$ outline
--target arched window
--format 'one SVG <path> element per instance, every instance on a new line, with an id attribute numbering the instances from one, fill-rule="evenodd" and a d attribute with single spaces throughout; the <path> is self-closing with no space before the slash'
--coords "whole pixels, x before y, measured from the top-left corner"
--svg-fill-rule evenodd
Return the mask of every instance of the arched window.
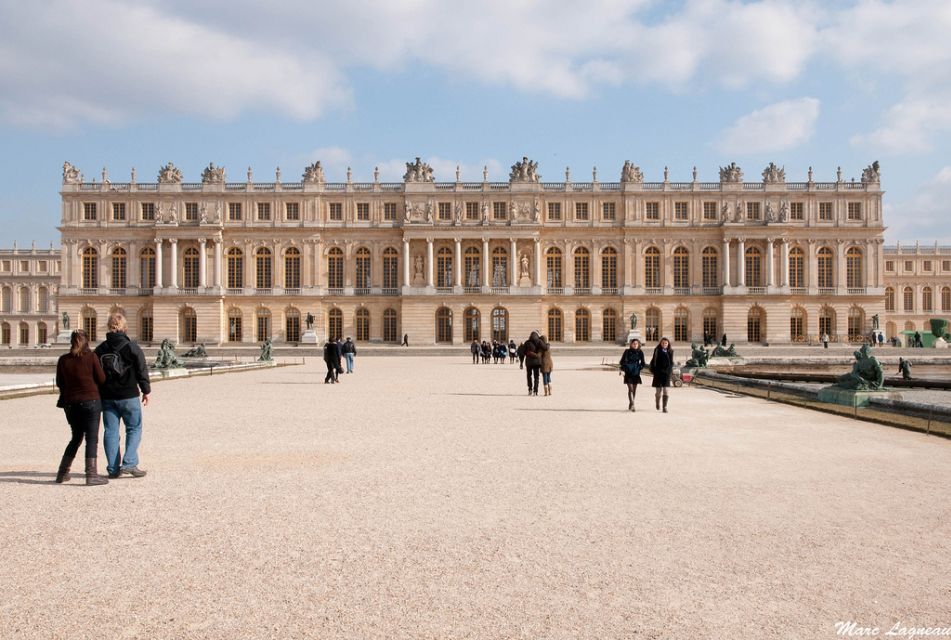
<path id="1" fill-rule="evenodd" d="M 889 339 L 897 335 L 897 326 L 895 322 L 890 321 L 886 323 L 886 339 Z"/>
<path id="2" fill-rule="evenodd" d="M 453 286 L 453 250 L 447 247 L 441 247 L 438 251 L 436 257 L 436 287 L 449 288 Z"/>
<path id="3" fill-rule="evenodd" d="M 848 318 L 848 336 L 850 342 L 860 342 L 864 340 L 865 330 L 865 314 L 863 309 L 857 306 L 850 307 Z"/>
<path id="4" fill-rule="evenodd" d="M 230 308 L 228 316 L 228 342 L 242 342 L 243 338 L 243 328 L 242 315 L 240 310 L 236 308 Z"/>
<path id="5" fill-rule="evenodd" d="M 796 306 L 791 310 L 790 317 L 790 340 L 793 342 L 804 342 L 806 338 L 806 315 L 805 311 L 802 307 Z"/>
<path id="6" fill-rule="evenodd" d="M 661 313 L 659 309 L 655 307 L 651 307 L 646 310 L 645 317 L 645 340 L 653 342 L 658 341 L 661 336 Z"/>
<path id="7" fill-rule="evenodd" d="M 895 311 L 895 290 L 891 287 L 887 287 L 885 290 L 885 311 Z"/>
<path id="8" fill-rule="evenodd" d="M 365 247 L 361 247 L 356 251 L 355 266 L 355 281 L 354 286 L 357 288 L 368 289 L 372 286 L 371 267 L 371 255 L 369 250 Z"/>
<path id="9" fill-rule="evenodd" d="M 602 313 L 602 340 L 605 342 L 616 342 L 618 339 L 618 332 L 617 334 L 618 324 L 617 320 L 618 316 L 616 310 L 612 308 L 605 308 Z"/>
<path id="10" fill-rule="evenodd" d="M 393 308 L 389 308 L 383 311 L 383 338 L 384 342 L 394 343 L 399 341 L 399 336 L 397 328 L 397 312 Z"/>
<path id="11" fill-rule="evenodd" d="M 45 322 L 39 322 L 37 325 L 37 344 L 48 344 L 48 330 L 47 326 Z"/>
<path id="12" fill-rule="evenodd" d="M 301 313 L 296 307 L 289 307 L 285 312 L 285 341 L 291 343 L 299 342 L 301 337 Z M 285 258 L 286 261 L 286 253 Z"/>
<path id="13" fill-rule="evenodd" d="M 690 340 L 689 323 L 689 311 L 684 307 L 678 307 L 674 313 L 674 341 L 679 342 L 686 342 Z"/>
<path id="14" fill-rule="evenodd" d="M 951 287 L 943 287 L 941 291 L 941 311 L 951 311 Z"/>
<path id="15" fill-rule="evenodd" d="M 364 308 L 359 308 L 355 314 L 355 340 L 365 342 L 370 340 L 370 313 L 368 309 Z"/>
<path id="16" fill-rule="evenodd" d="M 563 323 L 563 314 L 561 310 L 556 308 L 550 308 L 547 314 L 548 337 L 551 342 L 563 342 L 564 338 Z"/>
<path id="17" fill-rule="evenodd" d="M 140 259 L 140 287 L 146 289 L 154 288 L 156 284 L 156 254 L 154 249 L 150 247 L 142 250 L 139 255 Z"/>
<path id="18" fill-rule="evenodd" d="M 805 256 L 804 251 L 798 246 L 793 248 L 789 251 L 788 264 L 789 279 L 788 286 L 792 288 L 801 288 L 805 287 L 805 273 L 804 275 Z"/>
<path id="19" fill-rule="evenodd" d="M 765 313 L 763 309 L 757 306 L 753 306 L 748 312 L 747 331 L 747 341 L 754 343 L 762 342 L 765 334 Z"/>
<path id="20" fill-rule="evenodd" d="M 199 267 L 200 263 L 198 248 L 190 247 L 184 251 L 182 260 L 183 274 L 183 288 L 198 288 L 200 281 Z"/>
<path id="21" fill-rule="evenodd" d="M 604 290 L 616 290 L 618 287 L 618 255 L 616 250 L 611 247 L 606 247 L 601 254 L 601 265 L 602 269 L 601 276 L 601 285 Z"/>
<path id="22" fill-rule="evenodd" d="M 718 252 L 716 248 L 709 246 L 703 249 L 702 254 L 702 286 L 705 288 L 716 288 L 719 284 L 719 273 Z"/>
<path id="23" fill-rule="evenodd" d="M 41 286 L 38 290 L 38 309 L 40 313 L 49 313 L 49 290 L 45 287 Z"/>
<path id="24" fill-rule="evenodd" d="M 399 286 L 399 258 L 397 250 L 391 247 L 387 247 L 383 252 L 383 288 L 393 291 L 397 290 Z"/>
<path id="25" fill-rule="evenodd" d="M 906 321 L 904 326 L 904 330 L 907 331 L 913 331 L 916 329 L 915 325 L 913 321 Z"/>
<path id="26" fill-rule="evenodd" d="M 82 288 L 89 289 L 95 289 L 98 285 L 97 277 L 98 259 L 98 254 L 95 248 L 87 247 L 82 252 Z"/>
<path id="27" fill-rule="evenodd" d="M 111 287 L 114 289 L 124 289 L 127 285 L 127 254 L 126 250 L 120 247 L 116 247 L 112 252 L 111 257 Z"/>
<path id="28" fill-rule="evenodd" d="M 590 341 L 591 315 L 587 309 L 580 308 L 575 311 L 575 342 L 586 342 Z"/>
<path id="29" fill-rule="evenodd" d="M 184 307 L 180 313 L 180 342 L 193 343 L 197 342 L 197 316 L 195 310 L 190 307 Z"/>
<path id="30" fill-rule="evenodd" d="M 242 289 L 244 285 L 243 280 L 244 272 L 243 253 L 238 247 L 232 247 L 227 252 L 226 258 L 227 268 L 227 289 Z"/>
<path id="31" fill-rule="evenodd" d="M 850 247 L 846 253 L 846 286 L 849 288 L 860 288 L 864 286 L 864 278 L 863 255 L 861 250 L 857 247 Z"/>
<path id="32" fill-rule="evenodd" d="M 333 289 L 342 289 L 344 280 L 343 270 L 344 262 L 343 251 L 338 247 L 331 247 L 327 254 L 327 270 L 328 288 Z"/>
<path id="33" fill-rule="evenodd" d="M 9 346 L 11 343 L 11 329 L 10 324 L 6 322 L 2 322 L 0 325 L 0 344 Z"/>
<path id="34" fill-rule="evenodd" d="M 929 312 L 933 312 L 933 295 L 931 287 L 924 287 L 922 290 L 922 311 Z"/>
<path id="35" fill-rule="evenodd" d="M 914 290 L 910 287 L 905 287 L 903 290 L 903 307 L 904 311 L 914 311 Z"/>
<path id="36" fill-rule="evenodd" d="M 480 251 L 478 247 L 471 246 L 464 251 L 465 287 L 481 287 L 481 268 Z"/>
<path id="37" fill-rule="evenodd" d="M 436 313 L 436 341 L 440 343 L 452 343 L 452 310 L 446 307 L 440 307 Z"/>
<path id="38" fill-rule="evenodd" d="M 817 256 L 817 266 L 818 286 L 821 288 L 834 288 L 833 252 L 829 247 L 824 247 L 819 249 Z"/>
<path id="39" fill-rule="evenodd" d="M 659 248 L 651 246 L 645 252 L 645 257 L 644 276 L 646 288 L 657 288 L 661 287 L 660 252 Z"/>
<path id="40" fill-rule="evenodd" d="M 508 342 L 508 312 L 505 308 L 497 307 L 493 309 L 491 318 L 492 328 L 492 340 L 499 342 Z"/>
<path id="41" fill-rule="evenodd" d="M 25 322 L 21 322 L 19 325 L 19 344 L 24 346 L 29 344 L 30 340 L 30 336 L 29 325 Z"/>
<path id="42" fill-rule="evenodd" d="M 12 288 L 4 286 L 2 289 L 2 304 L 0 304 L 0 310 L 8 313 L 13 311 L 13 307 Z"/>
<path id="43" fill-rule="evenodd" d="M 343 338 L 343 312 L 338 308 L 333 308 L 328 311 L 328 327 L 327 336 L 329 340 L 335 340 Z"/>
<path id="44" fill-rule="evenodd" d="M 478 309 L 474 307 L 468 307 L 464 313 L 464 338 L 465 342 L 477 341 L 481 341 L 480 322 L 480 313 Z"/>
<path id="45" fill-rule="evenodd" d="M 153 342 L 153 320 L 152 307 L 150 306 L 146 306 L 140 311 L 139 320 L 139 340 L 142 342 Z"/>
<path id="46" fill-rule="evenodd" d="M 819 336 L 828 335 L 829 337 L 834 339 L 836 336 L 835 325 L 836 327 L 836 315 L 834 310 L 828 306 L 824 306 L 820 309 L 819 322 Z"/>
<path id="47" fill-rule="evenodd" d="M 290 247 L 285 251 L 284 258 L 284 287 L 288 290 L 299 290 L 301 287 L 301 251 L 295 247 Z"/>
<path id="48" fill-rule="evenodd" d="M 563 262 L 562 253 L 560 249 L 553 247 L 546 252 L 547 288 L 559 290 L 563 288 Z"/>
<path id="49" fill-rule="evenodd" d="M 31 306 L 31 292 L 29 287 L 23 286 L 19 290 L 18 302 L 19 304 L 19 311 L 22 313 L 29 313 Z"/>
<path id="50" fill-rule="evenodd" d="M 673 255 L 673 287 L 681 289 L 685 289 L 690 287 L 689 251 L 685 247 L 681 246 L 675 249 Z"/>
<path id="51" fill-rule="evenodd" d="M 587 249 L 583 247 L 578 247 L 574 253 L 574 286 L 577 293 L 584 293 L 591 288 L 590 267 L 590 255 Z"/>
<path id="52" fill-rule="evenodd" d="M 272 337 L 272 315 L 270 310 L 264 307 L 259 307 L 256 313 L 256 338 L 258 342 L 263 342 Z"/>
<path id="53" fill-rule="evenodd" d="M 97 339 L 97 316 L 95 310 L 89 307 L 84 307 L 81 312 L 81 327 L 85 332 L 90 342 L 95 342 Z"/>
<path id="54" fill-rule="evenodd" d="M 763 276 L 762 271 L 763 263 L 761 251 L 756 247 L 748 247 L 745 252 L 745 272 L 746 286 L 751 287 L 763 287 Z"/>
<path id="55" fill-rule="evenodd" d="M 702 316 L 703 330 L 704 334 L 711 342 L 715 342 L 719 339 L 720 333 L 719 333 L 718 310 L 712 307 L 705 308 Z"/>
<path id="56" fill-rule="evenodd" d="M 271 289 L 273 285 L 272 260 L 272 253 L 270 248 L 262 247 L 257 250 L 255 255 L 256 275 L 256 283 L 255 285 L 257 289 Z M 268 337 L 270 337 L 270 328 L 268 328 Z"/>
<path id="57" fill-rule="evenodd" d="M 492 252 L 492 287 L 504 287 L 508 286 L 508 256 L 507 251 L 504 247 L 498 246 Z"/>

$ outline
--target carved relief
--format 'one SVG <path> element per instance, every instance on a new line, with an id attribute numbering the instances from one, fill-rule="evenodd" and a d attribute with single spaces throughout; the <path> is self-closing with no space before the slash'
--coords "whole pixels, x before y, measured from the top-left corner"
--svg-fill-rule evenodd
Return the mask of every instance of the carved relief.
<path id="1" fill-rule="evenodd" d="M 629 161 L 626 160 L 622 168 L 621 179 L 621 183 L 634 183 L 638 184 L 643 183 L 644 177 L 640 168 Z"/>
<path id="2" fill-rule="evenodd" d="M 303 174 L 303 182 L 312 184 L 317 183 L 322 183 L 325 181 L 324 172 L 320 161 L 318 161 L 306 167 Z"/>
<path id="3" fill-rule="evenodd" d="M 224 167 L 216 167 L 213 163 L 209 163 L 208 167 L 203 170 L 201 178 L 203 184 L 223 184 L 225 181 L 225 172 Z"/>
<path id="4" fill-rule="evenodd" d="M 510 173 L 510 182 L 527 182 L 536 183 L 540 181 L 540 176 L 537 171 L 539 165 L 534 161 L 530 161 L 526 156 L 521 160 L 512 165 Z"/>
<path id="5" fill-rule="evenodd" d="M 430 182 L 434 182 L 433 170 L 428 164 L 421 161 L 420 157 L 416 157 L 414 162 L 406 162 L 406 171 L 403 177 L 404 182 L 411 183 Z"/>
<path id="6" fill-rule="evenodd" d="M 743 173 L 741 168 L 733 161 L 731 164 L 725 167 L 721 166 L 719 170 L 720 174 L 720 183 L 739 183 L 743 181 Z"/>
<path id="7" fill-rule="evenodd" d="M 171 162 L 169 162 L 159 169 L 158 180 L 159 184 L 180 184 L 182 181 L 182 172 Z"/>
<path id="8" fill-rule="evenodd" d="M 781 183 L 785 183 L 785 174 L 784 167 L 779 167 L 771 161 L 768 166 L 762 171 L 763 182 L 768 184 Z"/>

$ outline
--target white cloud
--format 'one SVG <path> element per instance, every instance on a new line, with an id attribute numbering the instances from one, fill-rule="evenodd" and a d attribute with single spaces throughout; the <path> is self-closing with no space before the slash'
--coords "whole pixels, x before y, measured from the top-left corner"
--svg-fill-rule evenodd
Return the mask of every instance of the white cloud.
<path id="1" fill-rule="evenodd" d="M 913 242 L 919 238 L 928 238 L 946 244 L 951 243 L 951 231 L 948 226 L 948 202 L 951 202 L 951 166 L 945 166 L 931 179 L 917 189 L 915 195 L 911 200 L 895 203 L 885 202 L 885 220 L 888 227 L 886 234 L 889 241 Z"/>
<path id="2" fill-rule="evenodd" d="M 950 92 L 908 96 L 886 112 L 882 125 L 869 133 L 855 135 L 850 139 L 853 145 L 869 149 L 873 155 L 927 152 L 934 148 L 936 134 L 951 132 L 951 90 Z"/>
<path id="3" fill-rule="evenodd" d="M 812 135 L 820 110 L 820 103 L 818 99 L 806 97 L 776 103 L 754 111 L 737 119 L 735 123 L 722 133 L 717 146 L 721 152 L 728 154 L 753 154 L 787 150 L 806 142 Z"/>

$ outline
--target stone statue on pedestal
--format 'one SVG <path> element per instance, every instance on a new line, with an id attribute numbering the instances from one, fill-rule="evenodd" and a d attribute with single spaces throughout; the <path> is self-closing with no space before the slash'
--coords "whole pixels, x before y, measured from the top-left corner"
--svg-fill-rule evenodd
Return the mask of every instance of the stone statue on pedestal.
<path id="1" fill-rule="evenodd" d="M 871 355 L 869 346 L 866 344 L 854 353 L 855 361 L 851 372 L 840 377 L 834 386 L 841 389 L 858 390 L 882 390 L 884 381 L 884 373 L 882 367 L 875 357 Z"/>
<path id="2" fill-rule="evenodd" d="M 153 366 L 158 369 L 179 368 L 185 366 L 175 353 L 171 342 L 166 337 L 162 342 L 155 362 Z"/>

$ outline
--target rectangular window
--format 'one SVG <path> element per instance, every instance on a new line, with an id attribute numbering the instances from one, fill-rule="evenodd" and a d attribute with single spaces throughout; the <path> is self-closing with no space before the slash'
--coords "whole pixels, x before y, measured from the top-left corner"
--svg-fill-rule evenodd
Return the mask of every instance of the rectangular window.
<path id="1" fill-rule="evenodd" d="M 146 203 L 141 203 L 141 219 L 145 221 L 155 221 L 155 204 L 150 202 Z"/>
<path id="2" fill-rule="evenodd" d="M 46 272 L 48 269 L 48 265 L 47 261 L 39 261 L 38 264 L 38 271 L 41 272 Z"/>
<path id="3" fill-rule="evenodd" d="M 126 208 L 125 203 L 113 203 L 112 207 L 113 213 L 113 221 L 126 221 Z"/>
<path id="4" fill-rule="evenodd" d="M 942 262 L 942 271 L 951 271 L 951 261 L 945 260 L 943 261 Z"/>
<path id="5" fill-rule="evenodd" d="M 83 203 L 83 212 L 84 210 L 83 220 L 92 221 L 97 219 L 97 212 L 96 203 Z"/>
<path id="6" fill-rule="evenodd" d="M 383 204 L 383 219 L 386 221 L 395 221 L 397 218 L 397 204 L 392 202 L 388 202 Z"/>
<path id="7" fill-rule="evenodd" d="M 575 205 L 575 220 L 589 220 L 588 203 L 584 202 L 576 202 Z"/>
<path id="8" fill-rule="evenodd" d="M 233 202 L 228 204 L 228 211 L 229 221 L 238 221 L 242 220 L 242 207 L 241 203 Z"/>
<path id="9" fill-rule="evenodd" d="M 833 202 L 819 202 L 819 221 L 833 221 Z"/>
<path id="10" fill-rule="evenodd" d="M 659 207 L 660 202 L 646 202 L 646 211 L 645 216 L 647 220 L 660 220 Z"/>
<path id="11" fill-rule="evenodd" d="M 30 269 L 29 268 L 29 261 L 20 261 L 19 266 L 19 272 L 22 273 L 29 273 Z"/>
<path id="12" fill-rule="evenodd" d="M 804 204 L 801 202 L 794 202 L 790 204 L 790 220 L 804 220 Z"/>
<path id="13" fill-rule="evenodd" d="M 357 220 L 362 221 L 370 221 L 370 204 L 365 202 L 361 203 L 357 203 L 357 207 L 356 214 Z"/>
<path id="14" fill-rule="evenodd" d="M 285 204 L 285 208 L 286 220 L 291 221 L 300 221 L 300 207 L 299 203 L 292 203 L 290 202 Z"/>
<path id="15" fill-rule="evenodd" d="M 851 221 L 858 221 L 862 220 L 862 209 L 861 202 L 848 202 L 847 205 L 847 219 Z"/>
<path id="16" fill-rule="evenodd" d="M 0 264 L 0 268 L 3 272 L 7 272 L 11 271 L 12 266 L 12 262 L 9 260 L 3 260 Z"/>
<path id="17" fill-rule="evenodd" d="M 913 262 L 911 261 L 905 261 L 904 264 L 904 270 L 905 272 L 909 272 L 913 271 Z"/>
<path id="18" fill-rule="evenodd" d="M 500 220 L 506 219 L 507 215 L 507 207 L 505 202 L 493 202 L 493 219 Z"/>
<path id="19" fill-rule="evenodd" d="M 242 318 L 239 316 L 229 316 L 229 336 L 228 338 L 229 342 L 242 342 Z"/>
<path id="20" fill-rule="evenodd" d="M 933 264 L 931 260 L 925 260 L 923 263 L 923 271 L 927 272 L 931 272 Z"/>
<path id="21" fill-rule="evenodd" d="M 602 204 L 602 216 L 604 220 L 608 221 L 612 221 L 616 220 L 616 203 L 612 202 L 606 202 Z"/>
<path id="22" fill-rule="evenodd" d="M 257 220 L 262 221 L 267 221 L 271 220 L 271 210 L 270 203 L 257 203 Z"/>
<path id="23" fill-rule="evenodd" d="M 450 202 L 439 202 L 437 215 L 439 220 L 443 221 L 447 221 L 451 220 L 452 214 L 452 207 Z"/>
<path id="24" fill-rule="evenodd" d="M 885 267 L 886 271 L 891 272 L 895 271 L 894 270 L 894 261 L 890 260 L 889 260 L 885 262 Z"/>
<path id="25" fill-rule="evenodd" d="M 465 202 L 466 220 L 479 220 L 479 202 Z"/>
<path id="26" fill-rule="evenodd" d="M 717 211 L 718 211 L 716 202 L 703 202 L 703 219 L 707 221 L 713 220 L 717 220 Z"/>
<path id="27" fill-rule="evenodd" d="M 760 220 L 760 202 L 748 202 L 746 207 L 747 211 L 747 220 Z"/>
<path id="28" fill-rule="evenodd" d="M 334 203 L 329 203 L 329 219 L 333 221 L 343 221 L 343 208 L 342 203 L 336 202 Z"/>
<path id="29" fill-rule="evenodd" d="M 562 218 L 562 214 L 561 203 L 557 202 L 549 202 L 547 206 L 548 212 L 548 219 L 551 221 L 560 221 Z"/>
<path id="30" fill-rule="evenodd" d="M 674 219 L 678 221 L 687 221 L 689 213 L 688 212 L 688 202 L 675 202 L 674 213 Z"/>
<path id="31" fill-rule="evenodd" d="M 185 221 L 198 221 L 199 217 L 199 208 L 198 203 L 193 202 L 185 203 Z"/>
<path id="32" fill-rule="evenodd" d="M 143 342 L 153 342 L 153 320 L 151 315 L 143 315 L 140 319 L 140 325 L 139 340 Z"/>

